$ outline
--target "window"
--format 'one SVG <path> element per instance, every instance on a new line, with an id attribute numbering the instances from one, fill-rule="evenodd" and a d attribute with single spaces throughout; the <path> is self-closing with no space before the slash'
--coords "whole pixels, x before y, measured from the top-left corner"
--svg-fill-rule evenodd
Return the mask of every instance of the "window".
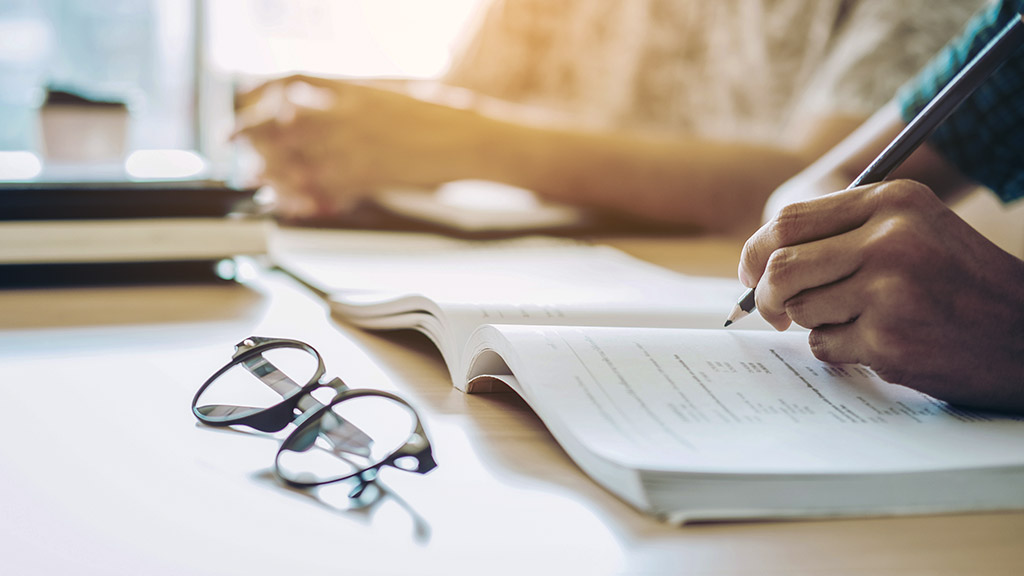
<path id="1" fill-rule="evenodd" d="M 49 89 L 71 92 L 92 100 L 125 102 L 130 120 L 124 137 L 126 150 L 197 148 L 214 157 L 228 153 L 220 149 L 231 125 L 231 93 L 237 87 L 263 77 L 299 71 L 326 75 L 428 78 L 440 75 L 448 65 L 457 36 L 481 0 L 0 0 L 0 101 L 0 150 L 25 150 L 46 153 L 38 114 Z"/>

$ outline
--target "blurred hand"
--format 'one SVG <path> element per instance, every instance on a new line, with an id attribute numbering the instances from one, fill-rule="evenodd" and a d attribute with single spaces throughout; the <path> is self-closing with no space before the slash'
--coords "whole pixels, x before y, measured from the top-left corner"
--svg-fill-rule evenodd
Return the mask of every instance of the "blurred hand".
<path id="1" fill-rule="evenodd" d="M 424 101 L 398 91 L 366 83 L 301 76 L 292 76 L 268 82 L 238 97 L 236 136 L 248 140 L 263 160 L 263 180 L 274 188 L 279 197 L 279 210 L 286 216 L 301 217 L 342 213 L 354 208 L 359 201 L 380 187 L 392 185 L 435 186 L 447 181 L 463 177 L 478 148 L 475 127 L 478 116 L 471 110 Z"/>
<path id="2" fill-rule="evenodd" d="M 887 381 L 905 385 L 949 402 L 1001 410 L 1024 410 L 1024 262 L 996 247 L 952 212 L 925 186 L 909 180 L 897 180 L 853 189 L 785 206 L 745 243 L 738 275 L 747 287 L 757 286 L 755 303 L 763 317 L 781 331 L 793 323 L 812 329 L 808 340 L 815 356 L 825 362 L 866 364 Z"/>

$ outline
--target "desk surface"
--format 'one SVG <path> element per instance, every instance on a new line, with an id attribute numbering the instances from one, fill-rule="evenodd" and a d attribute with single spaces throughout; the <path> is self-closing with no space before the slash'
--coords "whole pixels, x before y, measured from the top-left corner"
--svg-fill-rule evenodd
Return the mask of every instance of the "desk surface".
<path id="1" fill-rule="evenodd" d="M 524 403 L 513 395 L 467 396 L 452 389 L 438 353 L 423 337 L 410 333 L 375 334 L 356 330 L 330 317 L 322 303 L 284 276 L 267 272 L 248 285 L 63 289 L 0 292 L 0 432 L 0 560 L 6 574 L 554 574 L 1016 574 L 1024 567 L 1024 514 L 1014 513 L 798 522 L 744 523 L 671 527 L 638 513 L 594 484 L 571 462 Z M 233 343 L 253 334 L 300 338 L 322 351 L 330 371 L 354 384 L 398 391 L 420 408 L 436 449 L 439 468 L 425 477 L 393 471 L 384 476 L 386 496 L 370 508 L 353 510 L 327 492 L 318 498 L 279 486 L 270 472 L 276 440 L 197 426 L 188 406 L 196 387 L 228 358 Z M 713 239 L 622 239 L 613 243 L 636 255 L 688 273 L 734 275 L 739 242 Z"/>

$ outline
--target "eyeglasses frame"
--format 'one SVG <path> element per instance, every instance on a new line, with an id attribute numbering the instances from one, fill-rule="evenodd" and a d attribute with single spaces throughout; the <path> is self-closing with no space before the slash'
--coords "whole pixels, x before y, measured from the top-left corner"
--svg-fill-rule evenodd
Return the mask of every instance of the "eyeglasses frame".
<path id="1" fill-rule="evenodd" d="M 363 388 L 350 388 L 337 376 L 326 383 L 321 382 L 327 372 L 323 358 L 317 350 L 307 343 L 292 339 L 252 336 L 237 344 L 231 360 L 212 375 L 201 385 L 192 400 L 192 410 L 197 419 L 204 424 L 216 427 L 245 426 L 270 434 L 282 430 L 291 422 L 296 426 L 281 443 L 275 457 L 275 474 L 288 485 L 297 488 L 309 488 L 356 479 L 358 484 L 349 497 L 358 497 L 366 485 L 375 480 L 382 467 L 389 466 L 405 471 L 425 474 L 437 466 L 419 414 L 409 402 L 396 394 L 382 390 Z M 309 430 L 328 412 L 338 404 L 354 398 L 367 396 L 383 397 L 403 405 L 412 415 L 414 422 L 409 438 L 404 443 L 372 465 L 358 470 L 348 475 L 327 480 L 306 481 L 289 477 L 281 472 L 280 459 L 285 451 L 303 451 L 312 447 L 319 433 L 309 435 Z M 243 416 L 227 419 L 212 419 L 198 411 L 198 401 L 207 388 L 230 369 L 243 365 L 246 360 L 260 356 L 267 350 L 290 348 L 304 351 L 316 358 L 317 368 L 308 381 L 287 393 L 279 403 Z M 301 411 L 299 404 L 303 398 L 312 398 L 312 392 L 325 386 L 334 389 L 336 395 L 326 404 L 313 401 L 320 406 Z M 415 467 L 404 466 L 399 463 L 411 457 L 417 462 Z"/>

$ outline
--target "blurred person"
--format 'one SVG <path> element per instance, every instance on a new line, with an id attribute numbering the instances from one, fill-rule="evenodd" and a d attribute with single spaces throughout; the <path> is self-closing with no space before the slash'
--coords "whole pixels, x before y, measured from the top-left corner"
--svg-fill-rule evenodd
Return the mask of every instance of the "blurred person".
<path id="1" fill-rule="evenodd" d="M 894 174 L 890 181 L 843 190 L 991 37 L 1024 10 L 1024 0 L 1002 0 L 986 6 L 945 49 L 887 105 L 840 144 L 776 191 L 765 209 L 769 221 L 746 242 L 739 270 L 740 280 L 749 287 L 756 285 L 756 306 L 763 317 L 781 331 L 794 323 L 810 329 L 809 341 L 814 355 L 825 362 L 865 364 L 889 382 L 905 385 L 952 403 L 1005 411 L 1024 411 L 1024 261 L 998 248 L 945 205 L 981 184 L 1007 202 L 1024 197 L 1024 47 L 1019 47 L 1009 60 L 972 94 Z"/>
<path id="2" fill-rule="evenodd" d="M 348 212 L 380 188 L 399 185 L 431 188 L 460 178 L 490 180 L 530 189 L 542 198 L 583 206 L 605 213 L 707 230 L 754 230 L 770 192 L 844 137 L 890 97 L 969 17 L 981 0 L 720 0 L 712 3 L 695 0 L 495 0 L 488 7 L 442 85 L 427 94 L 394 84 L 297 76 L 271 81 L 240 97 L 237 135 L 249 140 L 264 162 L 262 179 L 278 191 L 282 214 L 295 217 L 326 216 Z"/>

